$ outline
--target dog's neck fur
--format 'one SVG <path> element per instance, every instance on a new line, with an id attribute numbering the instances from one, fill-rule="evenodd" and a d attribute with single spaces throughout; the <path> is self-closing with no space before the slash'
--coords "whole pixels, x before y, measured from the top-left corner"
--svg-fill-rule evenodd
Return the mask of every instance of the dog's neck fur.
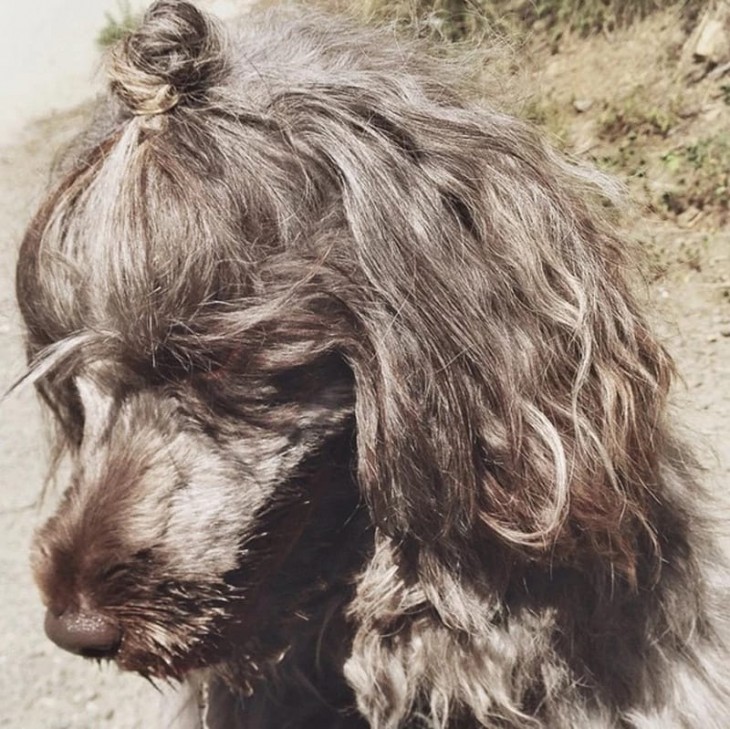
<path id="1" fill-rule="evenodd" d="M 351 443 L 354 436 L 349 429 L 327 445 L 305 469 L 307 475 L 292 488 L 301 489 L 302 499 L 276 511 L 264 520 L 264 531 L 287 540 L 261 588 L 252 621 L 257 627 L 255 636 L 242 640 L 236 633 L 247 634 L 246 623 L 230 626 L 228 640 L 237 647 L 236 655 L 213 670 L 208 724 L 212 729 L 238 727 L 351 727 L 368 726 L 356 715 L 354 694 L 344 678 L 343 666 L 351 651 L 354 628 L 346 612 L 354 596 L 356 580 L 372 549 L 372 528 L 354 480 Z M 239 646 L 248 644 L 255 659 L 253 663 Z M 241 579 L 248 582 L 252 575 L 243 567 Z M 291 534 L 300 530 L 299 539 L 291 540 Z M 235 584 L 237 574 L 230 575 L 231 584 Z"/>
<path id="2" fill-rule="evenodd" d="M 419 716 L 432 715 L 439 684 L 451 686 L 448 729 L 479 726 L 532 726 L 538 716 L 553 727 L 612 727 L 625 712 L 640 711 L 650 717 L 675 689 L 675 674 L 688 671 L 689 694 L 703 701 L 702 666 L 691 642 L 713 640 L 712 628 L 702 619 L 705 587 L 697 581 L 690 523 L 674 509 L 667 509 L 661 529 L 666 566 L 658 580 L 651 573 L 650 547 L 637 586 L 601 573 L 601 566 L 547 568 L 527 563 L 497 545 L 485 546 L 484 562 L 502 561 L 504 580 L 486 584 L 479 575 L 460 575 L 460 586 L 468 585 L 483 606 L 493 604 L 492 612 L 471 616 L 482 625 L 481 633 L 457 631 L 423 592 L 418 576 L 418 549 L 396 548 L 386 539 L 387 565 L 373 558 L 373 543 L 379 540 L 359 499 L 346 458 L 349 449 L 333 446 L 317 462 L 308 489 L 326 488 L 327 500 L 314 499 L 309 519 L 296 546 L 282 560 L 278 574 L 266 584 L 268 598 L 256 643 L 255 654 L 275 657 L 253 674 L 251 665 L 240 659 L 220 666 L 209 686 L 209 729 L 282 729 L 363 729 L 369 726 L 414 729 L 425 726 Z M 388 681 L 404 694 L 415 692 L 406 723 L 397 718 L 398 693 L 382 711 L 377 706 L 379 670 L 391 671 Z M 487 693 L 499 718 L 488 725 L 474 710 L 468 695 Z M 394 569 L 398 588 L 387 594 L 367 594 L 383 569 Z M 440 646 L 437 675 L 418 675 L 419 664 L 432 664 L 431 657 L 419 655 L 418 645 Z M 514 706 L 502 692 L 516 669 L 529 675 Z M 373 697 L 366 715 L 377 718 L 369 723 L 356 711 L 354 685 L 360 697 Z M 443 603 L 470 600 L 466 594 L 445 594 L 450 586 L 444 583 Z M 681 715 L 658 714 L 652 729 L 667 721 L 681 721 Z M 667 615 L 663 605 L 695 605 Z M 396 657 L 388 666 L 381 661 L 384 646 Z M 545 655 L 560 669 L 545 672 Z M 503 652 L 509 642 L 518 648 L 511 656 Z M 387 600 L 392 601 L 387 617 L 381 609 Z M 664 681 L 655 681 L 652 670 L 665 675 Z M 576 620 L 575 603 L 583 606 Z"/>

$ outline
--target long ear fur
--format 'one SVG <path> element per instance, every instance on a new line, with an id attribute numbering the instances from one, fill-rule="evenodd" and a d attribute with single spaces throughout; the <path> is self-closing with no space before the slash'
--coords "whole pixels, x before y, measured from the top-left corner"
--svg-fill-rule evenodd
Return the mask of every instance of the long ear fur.
<path id="1" fill-rule="evenodd" d="M 378 94 L 364 87 L 329 98 L 326 106 L 306 96 L 285 99 L 295 127 L 306 128 L 307 153 L 329 167 L 341 185 L 342 203 L 368 301 L 353 303 L 365 343 L 354 364 L 358 390 L 358 445 L 360 482 L 380 530 L 394 539 L 463 560 L 470 547 L 498 541 L 529 560 L 576 564 L 591 555 L 633 580 L 639 546 L 654 541 L 649 510 L 661 477 L 656 453 L 664 437 L 662 415 L 671 372 L 670 362 L 645 325 L 625 282 L 625 248 L 599 212 L 607 190 L 600 175 L 569 166 L 547 150 L 530 127 L 493 111 L 464 108 L 443 89 L 413 90 L 406 79 L 379 79 Z"/>

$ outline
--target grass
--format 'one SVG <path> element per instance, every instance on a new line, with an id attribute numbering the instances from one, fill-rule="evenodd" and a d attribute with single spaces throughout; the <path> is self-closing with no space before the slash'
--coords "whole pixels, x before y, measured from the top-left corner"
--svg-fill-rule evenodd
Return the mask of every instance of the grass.
<path id="1" fill-rule="evenodd" d="M 585 36 L 599 32 L 609 32 L 617 28 L 626 26 L 637 20 L 645 17 L 653 12 L 674 5 L 682 5 L 685 12 L 692 12 L 706 0 L 530 0 L 522 3 L 524 20 L 528 22 L 540 21 L 549 28 L 562 32 L 566 30 Z"/>
<path id="2" fill-rule="evenodd" d="M 662 160 L 675 181 L 671 188 L 662 195 L 662 202 L 669 211 L 678 215 L 691 208 L 701 211 L 709 209 L 719 209 L 727 213 L 730 209 L 730 139 L 726 133 L 698 140 L 666 153 L 662 156 Z"/>
<path id="3" fill-rule="evenodd" d="M 102 29 L 98 33 L 96 41 L 101 48 L 105 48 L 113 44 L 135 29 L 139 23 L 141 18 L 139 14 L 133 12 L 128 0 L 119 0 L 117 6 L 117 14 L 106 13 L 106 22 Z"/>
<path id="4" fill-rule="evenodd" d="M 622 140 L 634 140 L 640 137 L 657 136 L 666 137 L 679 121 L 679 100 L 671 96 L 655 99 L 645 86 L 636 86 L 627 96 L 610 102 L 600 116 L 598 134 L 604 141 L 615 142 Z"/>
<path id="5" fill-rule="evenodd" d="M 724 103 L 730 106 L 730 84 L 724 84 L 720 86 L 720 90 L 722 97 Z"/>
<path id="6" fill-rule="evenodd" d="M 553 39 L 569 32 L 585 36 L 600 32 L 608 32 L 627 25 L 656 11 L 671 6 L 681 6 L 684 17 L 695 18 L 702 7 L 707 5 L 708 0 L 342 0 L 335 5 L 348 8 L 361 16 L 378 20 L 388 20 L 417 29 L 419 33 L 453 41 L 472 37 L 488 30 L 519 36 L 535 31 L 546 31 Z"/>
<path id="7" fill-rule="evenodd" d="M 531 97 L 527 104 L 519 112 L 520 116 L 533 124 L 542 128 L 547 131 L 555 145 L 564 149 L 569 135 L 568 130 L 567 113 L 563 105 L 558 103 L 548 96 Z"/>

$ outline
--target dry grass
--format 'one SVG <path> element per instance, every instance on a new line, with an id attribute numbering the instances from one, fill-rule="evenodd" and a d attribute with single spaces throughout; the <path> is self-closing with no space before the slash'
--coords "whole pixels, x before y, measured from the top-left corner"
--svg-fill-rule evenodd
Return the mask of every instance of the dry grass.
<path id="1" fill-rule="evenodd" d="M 680 6 L 684 18 L 695 18 L 709 0 L 324 0 L 324 4 L 350 10 L 369 19 L 394 21 L 405 26 L 416 27 L 420 35 L 429 35 L 448 40 L 461 40 L 489 30 L 519 36 L 534 32 L 547 32 L 553 40 L 568 32 L 585 36 L 598 32 L 608 32 L 627 25 L 652 13 L 673 6 Z"/>

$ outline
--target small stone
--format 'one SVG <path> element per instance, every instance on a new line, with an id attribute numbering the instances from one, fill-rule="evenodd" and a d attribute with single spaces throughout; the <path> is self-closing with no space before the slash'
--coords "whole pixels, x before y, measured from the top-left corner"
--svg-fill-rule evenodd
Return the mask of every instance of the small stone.
<path id="1" fill-rule="evenodd" d="M 575 110 L 579 113 L 584 113 L 588 111 L 593 106 L 594 102 L 592 99 L 575 99 L 573 102 L 573 106 Z"/>
<path id="2" fill-rule="evenodd" d="M 694 51 L 694 55 L 698 60 L 707 61 L 713 63 L 718 63 L 723 60 L 727 53 L 730 40 L 724 24 L 721 20 L 713 18 L 708 21 L 701 30 Z"/>
<path id="3" fill-rule="evenodd" d="M 690 206 L 677 216 L 677 223 L 682 227 L 690 227 L 694 224 L 701 213 L 701 210 L 693 206 Z"/>
<path id="4" fill-rule="evenodd" d="M 730 326 L 729 326 L 722 328 L 720 331 L 720 336 L 726 338 L 730 338 Z"/>
<path id="5" fill-rule="evenodd" d="M 708 335 L 707 342 L 710 343 L 716 343 L 718 340 L 718 336 L 717 334 L 713 334 L 709 336 Z"/>

